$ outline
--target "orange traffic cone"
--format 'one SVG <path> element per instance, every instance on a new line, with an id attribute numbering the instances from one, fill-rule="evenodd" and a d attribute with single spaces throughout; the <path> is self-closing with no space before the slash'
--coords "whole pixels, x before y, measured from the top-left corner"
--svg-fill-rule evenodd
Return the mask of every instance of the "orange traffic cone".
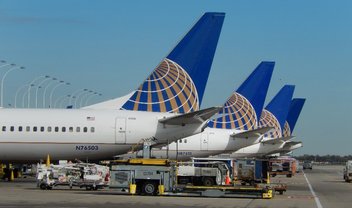
<path id="1" fill-rule="evenodd" d="M 230 185 L 231 181 L 230 176 L 229 178 L 229 173 L 227 172 L 225 179 L 225 185 Z"/>

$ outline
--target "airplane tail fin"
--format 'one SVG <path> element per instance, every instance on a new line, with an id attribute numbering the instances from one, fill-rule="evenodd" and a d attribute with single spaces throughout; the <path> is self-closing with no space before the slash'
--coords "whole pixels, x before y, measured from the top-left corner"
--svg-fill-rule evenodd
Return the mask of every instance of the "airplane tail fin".
<path id="1" fill-rule="evenodd" d="M 209 122 L 208 126 L 214 128 L 236 129 L 245 130 L 253 130 L 258 127 L 258 123 L 263 107 L 265 99 L 268 89 L 275 63 L 274 62 L 262 61 L 256 68 L 234 93 L 230 97 L 225 103 L 219 113 L 219 117 Z"/>
<path id="2" fill-rule="evenodd" d="M 304 105 L 306 99 L 302 98 L 296 98 L 291 101 L 290 107 L 286 120 L 284 130 L 284 137 L 292 135 L 292 133 L 293 131 L 299 116 Z"/>
<path id="3" fill-rule="evenodd" d="M 225 14 L 221 13 L 207 12 L 199 20 L 168 55 L 161 62 L 152 73 L 140 86 L 128 100 L 122 105 L 121 109 L 139 111 L 186 113 L 199 110 L 215 52 L 223 23 Z"/>
<path id="4" fill-rule="evenodd" d="M 284 128 L 284 124 L 288 113 L 294 90 L 295 87 L 292 85 L 285 85 L 271 101 L 262 112 L 260 120 L 260 125 L 261 127 L 270 126 L 275 128 L 276 129 L 272 131 L 266 135 L 265 136 L 265 137 L 274 138 L 278 138 L 282 137 L 282 133 Z"/>

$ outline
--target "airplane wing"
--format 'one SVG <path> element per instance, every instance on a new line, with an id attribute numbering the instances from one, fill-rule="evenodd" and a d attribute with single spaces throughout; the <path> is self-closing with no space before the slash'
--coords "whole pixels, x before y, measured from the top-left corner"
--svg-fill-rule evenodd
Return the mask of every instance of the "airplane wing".
<path id="1" fill-rule="evenodd" d="M 209 108 L 200 110 L 192 112 L 174 116 L 166 118 L 160 119 L 159 122 L 163 124 L 174 125 L 181 125 L 190 124 L 203 123 L 210 118 L 219 111 L 222 107 L 211 107 Z"/>
<path id="2" fill-rule="evenodd" d="M 273 129 L 275 128 L 271 127 L 261 127 L 263 128 L 258 128 L 256 129 L 243 132 L 239 133 L 235 133 L 231 134 L 231 137 L 238 138 L 243 138 L 258 137 L 264 134 Z"/>

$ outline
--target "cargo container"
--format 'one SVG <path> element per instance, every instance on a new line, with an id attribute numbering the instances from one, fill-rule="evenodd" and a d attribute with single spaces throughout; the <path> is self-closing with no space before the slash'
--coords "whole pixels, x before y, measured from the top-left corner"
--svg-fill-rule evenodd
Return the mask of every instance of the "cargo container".
<path id="1" fill-rule="evenodd" d="M 253 185 L 257 183 L 266 183 L 268 179 L 268 164 L 269 164 L 268 160 L 263 160 L 255 159 L 257 160 L 249 159 L 240 159 L 235 162 L 236 166 L 235 165 L 237 172 L 237 176 L 234 176 L 244 185 L 248 183 L 248 184 Z"/>

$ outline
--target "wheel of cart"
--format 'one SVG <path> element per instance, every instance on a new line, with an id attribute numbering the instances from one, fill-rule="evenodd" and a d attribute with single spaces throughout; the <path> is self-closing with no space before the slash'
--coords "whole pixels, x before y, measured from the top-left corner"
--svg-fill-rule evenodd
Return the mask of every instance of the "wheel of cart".
<path id="1" fill-rule="evenodd" d="M 39 186 L 40 189 L 45 190 L 46 190 L 47 185 L 45 184 L 47 183 L 40 183 Z"/>
<path id="2" fill-rule="evenodd" d="M 145 181 L 142 186 L 141 193 L 145 195 L 156 195 L 157 191 L 157 183 L 153 181 Z"/>
<path id="3" fill-rule="evenodd" d="M 215 185 L 215 182 L 213 178 L 209 177 L 204 177 L 202 181 L 204 186 L 211 186 Z"/>
<path id="4" fill-rule="evenodd" d="M 44 182 L 42 182 L 41 184 L 40 182 L 39 188 L 43 190 L 51 190 L 52 188 L 52 186 L 50 186 Z"/>

